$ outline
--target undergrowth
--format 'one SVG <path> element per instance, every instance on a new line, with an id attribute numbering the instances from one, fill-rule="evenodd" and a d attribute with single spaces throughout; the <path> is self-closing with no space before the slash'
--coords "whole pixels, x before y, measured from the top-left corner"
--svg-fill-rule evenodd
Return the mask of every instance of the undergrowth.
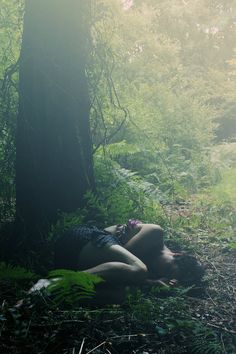
<path id="1" fill-rule="evenodd" d="M 195 313 L 191 310 L 193 304 L 189 294 L 190 289 L 170 289 L 154 287 L 148 290 L 128 291 L 126 302 L 121 306 L 108 306 L 104 308 L 85 308 L 80 307 L 76 298 L 76 305 L 70 310 L 55 307 L 55 303 L 50 301 L 47 297 L 41 298 L 39 303 L 32 297 L 26 308 L 10 308 L 5 304 L 2 308 L 0 317 L 1 353 L 26 353 L 30 347 L 30 352 L 39 354 L 48 353 L 70 353 L 72 348 L 77 351 L 84 347 L 87 352 L 92 351 L 96 353 L 145 353 L 202 353 L 220 354 L 234 352 L 233 335 L 225 331 L 212 327 L 201 319 L 203 315 L 198 307 Z M 96 346 L 101 350 L 95 350 Z M 11 334 L 10 338 L 6 337 Z"/>
<path id="2" fill-rule="evenodd" d="M 161 224 L 165 231 L 166 242 L 171 249 L 191 251 L 206 265 L 205 288 L 187 288 L 168 289 L 152 288 L 128 292 L 126 302 L 121 306 L 108 306 L 103 309 L 82 308 L 80 298 L 94 296 L 98 279 L 83 279 L 76 273 L 60 269 L 49 274 L 49 278 L 59 278 L 50 286 L 51 295 L 42 297 L 39 305 L 35 298 L 29 298 L 27 308 L 17 309 L 13 306 L 22 295 L 22 281 L 29 284 L 38 277 L 26 270 L 2 263 L 0 267 L 0 282 L 5 290 L 7 282 L 14 285 L 1 293 L 2 308 L 0 318 L 0 334 L 2 341 L 2 353 L 27 353 L 29 348 L 32 353 L 71 353 L 71 349 L 79 352 L 85 337 L 87 351 L 100 347 L 93 352 L 128 353 L 212 353 L 233 353 L 235 348 L 234 343 L 233 296 L 234 286 L 231 282 L 232 274 L 225 273 L 225 268 L 220 265 L 232 259 L 236 246 L 234 236 L 236 223 L 234 205 L 230 199 L 222 199 L 218 189 L 223 190 L 224 182 L 232 183 L 232 176 L 219 180 L 217 186 L 191 196 L 184 192 L 178 196 L 178 182 L 173 184 L 172 190 L 161 190 L 154 175 L 148 178 L 124 166 L 98 151 L 95 161 L 97 185 L 96 193 L 88 192 L 85 196 L 87 206 L 70 214 L 61 214 L 48 236 L 48 242 L 53 243 L 61 233 L 76 224 L 95 225 L 102 228 L 111 224 L 124 223 L 130 218 L 136 218 L 146 222 Z M 227 268 L 233 269 L 233 263 L 228 263 Z M 133 155 L 138 152 L 134 148 Z M 224 297 L 228 296 L 226 304 Z"/>

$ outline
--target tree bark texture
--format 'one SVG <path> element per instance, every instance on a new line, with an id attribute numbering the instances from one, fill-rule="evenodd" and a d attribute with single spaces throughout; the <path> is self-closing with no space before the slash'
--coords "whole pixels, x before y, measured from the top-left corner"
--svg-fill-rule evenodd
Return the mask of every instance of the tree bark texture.
<path id="1" fill-rule="evenodd" d="M 89 20 L 90 0 L 27 0 L 20 63 L 19 112 L 17 125 L 16 148 L 16 186 L 17 220 L 24 224 L 26 230 L 34 231 L 47 229 L 49 223 L 55 221 L 58 211 L 70 212 L 83 205 L 83 196 L 85 191 L 93 188 L 92 148 L 89 121 L 89 109 L 90 105 L 86 74 L 86 66 L 89 49 Z"/>

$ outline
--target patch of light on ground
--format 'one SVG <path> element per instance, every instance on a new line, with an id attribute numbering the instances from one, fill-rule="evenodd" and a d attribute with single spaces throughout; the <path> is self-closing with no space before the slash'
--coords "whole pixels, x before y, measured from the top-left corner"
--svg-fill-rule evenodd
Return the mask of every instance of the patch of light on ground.
<path id="1" fill-rule="evenodd" d="M 124 10 L 128 10 L 132 7 L 133 3 L 133 0 L 122 0 L 123 8 Z"/>

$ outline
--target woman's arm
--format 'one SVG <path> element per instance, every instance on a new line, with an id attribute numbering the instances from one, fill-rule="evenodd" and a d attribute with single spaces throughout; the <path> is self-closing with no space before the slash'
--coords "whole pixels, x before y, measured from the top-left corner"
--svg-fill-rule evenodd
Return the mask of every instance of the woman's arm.
<path id="1" fill-rule="evenodd" d="M 144 257 L 146 258 L 149 255 L 154 254 L 158 255 L 162 251 L 164 247 L 163 232 L 162 228 L 158 225 L 152 224 L 137 224 L 130 232 L 130 236 L 129 240 L 125 243 L 124 247 L 137 256 L 141 259 Z"/>

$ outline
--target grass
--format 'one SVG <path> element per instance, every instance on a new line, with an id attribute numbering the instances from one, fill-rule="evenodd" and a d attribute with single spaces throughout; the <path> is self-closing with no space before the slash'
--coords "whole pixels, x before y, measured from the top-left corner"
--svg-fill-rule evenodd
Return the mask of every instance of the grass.
<path id="1" fill-rule="evenodd" d="M 217 199 L 223 201 L 227 201 L 231 202 L 236 208 L 236 167 L 234 168 L 228 169 L 223 172 L 221 181 L 214 186 L 211 191 L 212 195 Z"/>
<path id="2" fill-rule="evenodd" d="M 212 150 L 211 159 L 213 164 L 219 168 L 232 167 L 236 167 L 236 143 L 224 143 L 222 144 L 216 145 Z"/>

